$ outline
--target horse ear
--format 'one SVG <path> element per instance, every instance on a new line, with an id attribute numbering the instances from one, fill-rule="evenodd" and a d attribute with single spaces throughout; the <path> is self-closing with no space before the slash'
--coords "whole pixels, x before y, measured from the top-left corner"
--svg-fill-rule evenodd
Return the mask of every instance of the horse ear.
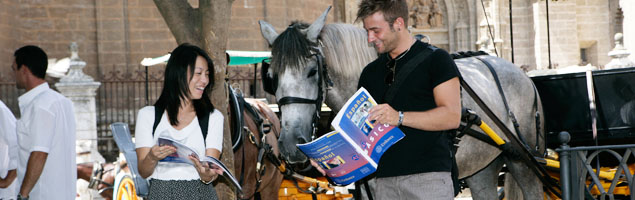
<path id="1" fill-rule="evenodd" d="M 268 41 L 269 45 L 272 45 L 279 34 L 277 33 L 272 25 L 267 22 L 263 20 L 259 20 L 259 21 L 261 32 L 264 38 Z"/>
<path id="2" fill-rule="evenodd" d="M 332 7 L 333 6 L 329 6 L 322 14 L 321 16 L 316 19 L 314 23 L 310 25 L 307 31 L 307 37 L 310 41 L 315 42 L 317 42 L 317 39 L 321 31 L 321 30 L 325 24 L 328 12 L 329 12 Z"/>

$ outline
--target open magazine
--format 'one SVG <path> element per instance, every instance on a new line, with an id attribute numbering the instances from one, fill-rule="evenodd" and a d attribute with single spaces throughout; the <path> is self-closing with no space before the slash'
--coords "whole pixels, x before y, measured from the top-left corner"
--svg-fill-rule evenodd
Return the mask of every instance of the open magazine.
<path id="1" fill-rule="evenodd" d="M 299 149 L 325 169 L 327 175 L 337 184 L 346 185 L 361 179 L 375 172 L 380 158 L 387 149 L 405 136 L 403 132 L 397 127 L 389 125 L 381 125 L 373 126 L 372 122 L 368 120 L 369 111 L 373 106 L 377 105 L 375 101 L 364 88 L 360 88 L 346 103 L 338 113 L 331 124 L 335 130 L 311 142 L 297 145 Z"/>
<path id="2" fill-rule="evenodd" d="M 222 169 L 224 177 L 236 187 L 238 191 L 242 193 L 242 189 L 240 185 L 236 179 L 233 175 L 223 163 L 219 160 L 213 157 L 207 156 L 201 157 L 192 149 L 183 144 L 168 138 L 160 137 L 159 136 L 158 141 L 159 146 L 167 145 L 175 147 L 178 150 L 174 153 L 159 161 L 161 162 L 172 162 L 193 164 L 189 158 L 188 159 L 189 155 L 193 155 L 197 158 L 199 158 L 201 164 L 206 165 L 213 169 Z"/>

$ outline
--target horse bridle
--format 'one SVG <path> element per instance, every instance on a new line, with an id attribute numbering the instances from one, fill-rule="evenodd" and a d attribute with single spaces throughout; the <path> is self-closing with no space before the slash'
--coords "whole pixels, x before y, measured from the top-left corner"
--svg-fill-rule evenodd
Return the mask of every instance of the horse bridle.
<path id="1" fill-rule="evenodd" d="M 312 129 L 311 140 L 315 139 L 320 116 L 321 108 L 324 98 L 325 88 L 322 86 L 325 85 L 327 90 L 333 85 L 333 83 L 328 75 L 326 65 L 324 62 L 322 53 L 320 49 L 316 47 L 313 51 L 314 52 L 311 56 L 315 56 L 317 61 L 318 67 L 318 94 L 316 99 L 310 99 L 299 97 L 285 96 L 281 98 L 277 101 L 279 108 L 285 105 L 294 104 L 315 104 L 316 108 L 312 121 Z M 263 79 L 263 84 L 272 84 L 274 85 L 269 85 L 270 89 L 268 92 L 274 95 L 277 88 L 277 79 L 275 78 L 272 80 L 265 80 Z M 268 69 L 269 65 L 267 62 L 263 61 L 263 69 Z M 264 73 L 263 71 L 263 76 L 265 76 Z"/>

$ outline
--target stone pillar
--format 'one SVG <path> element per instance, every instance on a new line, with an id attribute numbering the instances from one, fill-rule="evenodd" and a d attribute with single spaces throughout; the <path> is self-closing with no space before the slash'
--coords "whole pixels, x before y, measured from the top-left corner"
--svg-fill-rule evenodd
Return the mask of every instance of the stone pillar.
<path id="1" fill-rule="evenodd" d="M 627 57 L 631 54 L 630 53 L 626 48 L 624 48 L 622 41 L 623 41 L 623 37 L 622 33 L 619 33 L 615 34 L 615 46 L 613 50 L 608 53 L 608 55 L 613 59 L 607 64 L 606 64 L 604 69 L 611 69 L 620 68 L 631 67 L 635 67 L 635 63 L 634 63 Z"/>
<path id="2" fill-rule="evenodd" d="M 619 3 L 623 13 L 623 31 L 624 39 L 623 43 L 625 48 L 633 50 L 635 47 L 635 26 L 632 25 L 635 23 L 635 1 L 631 0 L 620 0 Z M 629 58 L 632 60 L 635 60 L 635 54 L 631 54 Z"/>
<path id="3" fill-rule="evenodd" d="M 97 148 L 96 103 L 95 104 L 96 90 L 102 84 L 93 80 L 93 78 L 83 73 L 82 69 L 86 66 L 86 62 L 82 61 L 78 55 L 78 46 L 74 41 L 70 46 L 71 55 L 69 71 L 67 75 L 61 78 L 59 83 L 55 84 L 56 88 L 65 96 L 69 98 L 73 103 L 76 122 L 76 151 L 77 155 L 76 160 L 77 163 L 93 162 L 105 162 L 105 159 L 98 153 Z M 77 199 L 92 199 L 100 197 L 97 191 L 88 189 L 88 182 L 80 179 L 77 183 L 77 188 L 80 195 Z"/>
<path id="4" fill-rule="evenodd" d="M 97 139 L 96 116 L 96 105 L 95 101 L 96 93 L 96 89 L 102 84 L 93 80 L 93 78 L 83 73 L 82 69 L 86 66 L 86 62 L 82 61 L 78 56 L 78 49 L 77 45 L 74 41 L 70 46 L 71 52 L 70 65 L 68 74 L 60 79 L 60 82 L 55 84 L 56 88 L 65 96 L 69 98 L 73 102 L 76 121 L 76 141 L 77 163 L 90 162 L 96 161 L 105 162 L 104 158 L 97 152 Z"/>

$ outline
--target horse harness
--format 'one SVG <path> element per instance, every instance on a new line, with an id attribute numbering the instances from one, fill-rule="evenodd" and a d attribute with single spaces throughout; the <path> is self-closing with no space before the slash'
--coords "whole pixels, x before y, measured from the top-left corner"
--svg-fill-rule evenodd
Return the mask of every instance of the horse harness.
<path id="1" fill-rule="evenodd" d="M 264 162 L 263 157 L 270 155 L 274 155 L 272 147 L 266 140 L 266 134 L 270 133 L 273 126 L 267 117 L 263 117 L 263 113 L 262 113 L 244 100 L 242 94 L 231 91 L 236 97 L 238 109 L 238 113 L 242 113 L 243 110 L 253 121 L 256 125 L 256 133 L 243 123 L 247 116 L 242 115 L 240 120 L 242 124 L 242 127 L 236 130 L 240 135 L 239 141 L 246 140 L 257 147 L 258 151 L 256 166 L 256 185 L 253 193 L 246 198 L 238 198 L 243 199 L 250 199 L 257 194 L 262 182 L 262 177 L 266 170 L 263 163 Z M 241 170 L 241 174 L 239 178 L 239 184 L 243 184 L 245 180 L 245 155 L 244 148 L 242 148 Z M 238 141 L 236 141 L 234 146 L 239 147 L 240 145 Z M 261 138 L 259 142 L 257 138 Z M 245 145 L 246 143 L 241 144 Z M 235 152 L 237 149 L 234 149 Z"/>
<path id="2" fill-rule="evenodd" d="M 528 166 L 533 173 L 540 179 L 543 184 L 547 185 L 550 193 L 551 192 L 560 198 L 560 191 L 556 190 L 558 186 L 555 182 L 547 173 L 535 156 L 540 156 L 538 152 L 538 143 L 540 128 L 540 114 L 537 108 L 537 92 L 534 85 L 534 102 L 533 106 L 536 111 L 535 115 L 536 121 L 536 145 L 534 150 L 530 148 L 522 136 L 519 131 L 519 125 L 513 113 L 508 107 L 505 96 L 501 87 L 498 77 L 490 63 L 480 58 L 474 57 L 485 64 L 493 75 L 507 112 L 508 117 L 512 120 L 516 132 L 515 136 L 505 125 L 492 111 L 475 92 L 463 78 L 459 77 L 461 86 L 484 112 L 488 117 L 494 121 L 495 125 L 501 129 L 504 134 L 508 137 L 510 141 L 504 145 L 500 146 L 495 144 L 493 146 L 498 147 L 506 153 L 517 157 Z M 485 135 L 471 129 L 471 126 L 481 119 L 471 110 L 464 108 L 462 114 L 462 120 L 467 125 L 461 125 L 458 130 L 461 132 L 455 139 L 455 146 L 457 145 L 460 137 L 466 133 L 480 140 L 490 144 L 493 143 L 492 138 L 482 137 Z M 466 55 L 471 56 L 484 55 L 483 52 L 468 52 L 460 55 L 461 58 Z M 456 54 L 452 56 L 456 59 Z"/>
<path id="3" fill-rule="evenodd" d="M 311 57 L 315 56 L 317 61 L 318 69 L 318 94 L 316 99 L 309 99 L 300 97 L 286 96 L 280 98 L 277 102 L 279 107 L 290 104 L 315 104 L 316 108 L 312 121 L 312 129 L 311 140 L 315 139 L 320 116 L 321 109 L 324 98 L 324 93 L 332 87 L 333 83 L 328 74 L 326 65 L 322 51 L 319 47 L 313 47 Z M 278 79 L 277 75 L 273 75 L 273 78 L 267 75 L 270 66 L 271 65 L 264 60 L 262 62 L 261 72 L 263 87 L 266 92 L 275 96 L 278 85 Z M 317 42 L 321 45 L 321 41 Z M 326 84 L 326 88 L 322 87 Z"/>
<path id="4" fill-rule="evenodd" d="M 100 194 L 105 191 L 111 189 L 113 189 L 113 184 L 107 182 L 103 180 L 104 175 L 106 174 L 114 171 L 115 167 L 114 167 L 116 163 L 113 163 L 112 167 L 108 168 L 106 167 L 105 163 L 95 162 L 94 162 L 92 167 L 92 171 L 89 182 L 88 188 L 91 189 L 97 190 Z M 99 188 L 99 184 L 103 184 L 107 187 L 103 188 Z"/>

